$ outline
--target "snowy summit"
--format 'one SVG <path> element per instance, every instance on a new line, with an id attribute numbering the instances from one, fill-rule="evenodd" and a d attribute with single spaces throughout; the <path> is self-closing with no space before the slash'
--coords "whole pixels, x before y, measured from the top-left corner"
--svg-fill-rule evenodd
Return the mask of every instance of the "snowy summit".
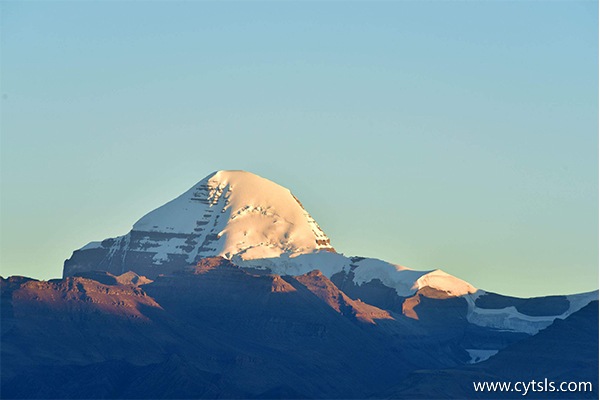
<path id="1" fill-rule="evenodd" d="M 119 276 L 128 271 L 154 279 L 161 275 L 169 275 L 193 265 L 208 257 L 219 256 L 230 260 L 236 265 L 253 273 L 299 276 L 317 270 L 341 288 L 355 293 L 356 297 L 369 298 L 380 306 L 386 305 L 391 307 L 409 297 L 416 296 L 402 312 L 413 317 L 421 296 L 432 296 L 436 298 L 462 297 L 467 308 L 466 318 L 475 325 L 532 334 L 552 323 L 557 314 L 540 316 L 524 314 L 516 308 L 503 303 L 493 309 L 478 306 L 478 299 L 487 294 L 466 282 L 439 269 L 419 271 L 373 258 L 349 257 L 335 252 L 328 237 L 288 189 L 266 179 L 245 171 L 218 171 L 206 177 L 180 196 L 142 217 L 126 235 L 90 243 L 74 253 L 65 263 L 63 273 L 65 277 L 98 270 Z M 593 293 L 568 297 L 569 304 L 558 317 L 564 318 L 584 305 Z"/>
<path id="2" fill-rule="evenodd" d="M 182 267 L 194 264 L 204 257 L 219 256 L 240 261 L 282 257 L 295 257 L 299 255 L 334 251 L 329 239 L 292 193 L 287 189 L 273 182 L 251 173 L 243 171 L 217 171 L 206 177 L 180 196 L 147 214 L 134 224 L 132 229 L 127 235 L 90 243 L 74 253 L 72 258 L 65 262 L 65 276 L 92 269 L 101 269 L 119 274 L 132 269 L 148 276 L 171 272 Z"/>
<path id="3" fill-rule="evenodd" d="M 216 255 L 228 258 L 237 255 L 244 259 L 251 259 L 277 257 L 284 253 L 291 255 L 309 253 L 320 250 L 333 250 L 329 239 L 292 193 L 288 189 L 252 173 L 243 171 L 218 171 L 205 178 L 179 197 L 144 216 L 133 227 L 133 231 L 193 235 L 198 235 L 193 250 L 185 251 L 194 257 L 198 255 L 212 256 Z"/>
<path id="4" fill-rule="evenodd" d="M 72 257 L 65 262 L 64 275 L 70 276 L 83 271 L 102 270 L 118 275 L 130 270 L 152 278 L 162 274 L 168 274 L 194 264 L 206 257 L 220 256 L 231 260 L 241 267 L 283 275 L 301 275 L 316 269 L 329 277 L 339 273 L 351 274 L 353 283 L 361 286 L 374 280 L 394 289 L 399 296 L 409 296 L 427 285 L 454 297 L 472 293 L 478 290 L 466 282 L 439 270 L 417 271 L 376 259 L 344 256 L 335 252 L 329 239 L 293 194 L 287 189 L 271 181 L 246 171 L 218 171 L 206 177 L 180 196 L 142 217 L 128 234 L 99 242 L 93 242 L 74 252 Z"/>

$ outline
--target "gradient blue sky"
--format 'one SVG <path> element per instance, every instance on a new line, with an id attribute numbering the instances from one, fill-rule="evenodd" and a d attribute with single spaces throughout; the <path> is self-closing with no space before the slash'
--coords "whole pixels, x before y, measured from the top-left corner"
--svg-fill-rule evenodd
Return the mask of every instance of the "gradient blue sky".
<path id="1" fill-rule="evenodd" d="M 374 256 L 416 269 L 441 268 L 487 290 L 521 296 L 570 293 L 598 289 L 598 7 L 595 1 L 425 2 L 2 2 L 1 6 L 1 274 L 49 278 L 61 276 L 63 261 L 87 242 L 127 233 L 138 218 L 184 191 L 216 169 L 246 169 L 290 188 L 331 238 L 336 249 L 348 255 Z"/>

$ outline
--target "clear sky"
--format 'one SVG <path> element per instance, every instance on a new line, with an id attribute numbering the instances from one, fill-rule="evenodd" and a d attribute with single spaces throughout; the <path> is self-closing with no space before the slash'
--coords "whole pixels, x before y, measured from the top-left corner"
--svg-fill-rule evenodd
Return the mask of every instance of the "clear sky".
<path id="1" fill-rule="evenodd" d="M 486 290 L 521 296 L 571 293 L 598 289 L 598 7 L 596 1 L 215 2 L 1 2 L 1 228 L 0 271 L 3 276 L 19 274 L 43 279 L 61 276 L 63 261 L 85 243 L 127 233 L 138 218 L 188 189 L 207 174 L 220 169 L 246 169 L 290 188 L 344 254 L 376 257 L 417 269 L 441 268 Z"/>

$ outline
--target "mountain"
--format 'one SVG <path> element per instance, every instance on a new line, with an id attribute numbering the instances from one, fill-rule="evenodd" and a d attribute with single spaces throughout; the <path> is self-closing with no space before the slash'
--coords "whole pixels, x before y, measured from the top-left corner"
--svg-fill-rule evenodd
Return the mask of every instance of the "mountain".
<path id="1" fill-rule="evenodd" d="M 294 277 L 251 272 L 221 257 L 201 259 L 197 264 L 151 280 L 130 272 L 117 276 L 101 271 L 44 282 L 18 276 L 0 280 L 2 299 L 1 398 L 391 398 L 474 397 L 469 388 L 472 379 L 532 379 L 532 371 L 552 379 L 591 379 L 597 347 L 598 314 L 589 306 L 533 336 L 472 325 L 459 311 L 462 298 L 437 298 L 432 289 L 419 290 L 420 303 L 410 302 L 418 319 L 350 297 L 318 270 Z M 501 347 L 499 353 L 485 362 L 473 364 L 472 347 Z"/>
<path id="2" fill-rule="evenodd" d="M 420 272 L 378 260 L 359 258 L 349 258 L 335 252 L 327 236 L 294 195 L 287 189 L 266 179 L 245 171 L 218 171 L 206 177 L 180 196 L 142 217 L 127 235 L 91 243 L 74 252 L 71 258 L 65 261 L 63 276 L 71 276 L 82 271 L 103 270 L 118 275 L 130 270 L 152 279 L 197 262 L 202 258 L 218 256 L 233 260 L 243 267 L 264 269 L 282 275 L 301 275 L 319 267 L 329 277 L 337 272 L 352 270 L 357 284 L 377 278 L 402 294 L 413 293 L 415 287 L 432 286 L 456 296 L 477 291 L 468 283 L 438 270 Z"/>
<path id="3" fill-rule="evenodd" d="M 438 303 L 427 299 L 448 299 L 443 304 L 455 304 L 454 315 L 478 326 L 520 333 L 533 334 L 548 326 L 557 318 L 565 318 L 597 297 L 597 293 L 541 300 L 542 304 L 553 304 L 535 311 L 523 304 L 534 304 L 536 300 L 517 300 L 480 290 L 468 283 L 441 270 L 417 271 L 381 260 L 361 257 L 347 257 L 334 251 L 328 237 L 293 194 L 287 189 L 266 179 L 245 171 L 218 171 L 206 177 L 180 196 L 142 217 L 127 235 L 91 243 L 76 251 L 64 264 L 63 276 L 67 277 L 95 270 L 106 271 L 118 276 L 129 270 L 152 279 L 194 264 L 206 257 L 223 257 L 250 271 L 296 276 L 318 270 L 340 287 L 353 299 L 368 299 L 375 305 L 418 318 L 413 306 L 420 304 L 421 318 L 429 312 L 424 309 Z"/>
<path id="4" fill-rule="evenodd" d="M 478 364 L 442 370 L 422 370 L 411 374 L 400 383 L 384 393 L 380 393 L 378 397 L 424 399 L 435 397 L 446 398 L 490 398 L 515 399 L 524 397 L 523 391 L 519 392 L 478 392 L 474 390 L 473 382 L 515 382 L 536 380 L 527 394 L 527 398 L 558 399 L 598 399 L 598 369 L 599 359 L 598 334 L 598 301 L 593 301 L 564 320 L 559 320 L 536 335 L 510 345 L 489 359 Z M 587 390 L 559 391 L 561 382 L 589 382 L 593 385 Z M 553 382 L 554 390 L 552 386 L 547 382 Z"/>
<path id="5" fill-rule="evenodd" d="M 2 279 L 2 398 L 69 398 L 90 396 L 125 398 L 129 397 L 176 398 L 206 397 L 245 398 L 291 395 L 295 398 L 364 398 L 381 387 L 387 387 L 416 368 L 437 368 L 461 365 L 469 357 L 452 337 L 434 340 L 413 320 L 349 298 L 318 270 L 297 277 L 250 273 L 223 258 L 209 258 L 175 273 L 138 286 L 110 274 L 97 274 L 104 284 L 87 277 L 72 277 L 46 282 L 20 278 Z"/>
<path id="6" fill-rule="evenodd" d="M 588 378 L 595 359 L 587 355 L 590 348 L 597 348 L 597 336 L 590 327 L 598 323 L 598 315 L 592 311 L 599 292 L 532 298 L 517 298 L 489 292 L 438 269 L 417 271 L 378 259 L 338 254 L 323 231 L 288 189 L 245 171 L 219 171 L 208 176 L 182 195 L 142 217 L 126 235 L 85 245 L 64 262 L 63 278 L 43 281 L 22 277 L 1 278 L 1 398 L 354 398 L 475 397 L 468 388 L 469 379 L 488 377 L 496 379 L 531 379 L 532 371 L 546 371 L 548 378 Z M 564 361 L 564 367 L 551 367 Z"/>
<path id="7" fill-rule="evenodd" d="M 101 269 L 118 274 L 131 270 L 152 278 L 162 273 L 166 273 L 194 263 L 205 257 L 218 256 L 229 258 L 236 256 L 243 260 L 287 256 L 310 253 L 321 250 L 333 251 L 329 239 L 289 190 L 257 175 L 242 171 L 218 171 L 206 177 L 180 196 L 144 216 L 134 224 L 132 230 L 124 236 L 90 243 L 75 253 L 65 262 L 64 275 L 69 276 L 81 271 Z"/>

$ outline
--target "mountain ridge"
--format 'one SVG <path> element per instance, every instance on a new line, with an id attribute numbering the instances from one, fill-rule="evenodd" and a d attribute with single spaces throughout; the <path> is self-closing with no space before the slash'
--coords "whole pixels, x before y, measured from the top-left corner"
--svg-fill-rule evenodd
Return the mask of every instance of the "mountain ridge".
<path id="1" fill-rule="evenodd" d="M 222 257 L 201 259 L 197 264 L 151 280 L 131 272 L 115 276 L 104 271 L 92 271 L 79 276 L 47 281 L 13 277 L 0 280 L 2 329 L 2 379 L 2 398 L 90 398 L 90 392 L 108 398 L 269 398 L 292 395 L 296 398 L 401 398 L 405 392 L 408 398 L 444 393 L 443 385 L 410 389 L 410 382 L 422 382 L 448 370 L 450 383 L 453 371 L 468 371 L 472 379 L 483 379 L 491 374 L 482 355 L 508 351 L 508 365 L 513 362 L 512 345 L 539 335 L 475 325 L 468 320 L 468 301 L 424 286 L 414 296 L 403 299 L 400 309 L 373 304 L 374 297 L 358 297 L 317 270 L 298 276 L 280 276 L 267 271 L 242 268 Z M 547 363 L 553 355 L 544 353 L 543 341 L 534 347 L 537 359 Z M 511 304 L 512 299 L 492 297 L 485 306 L 495 306 L 489 301 Z M 590 338 L 571 344 L 573 349 L 584 349 Z M 583 321 L 586 327 L 593 324 L 594 314 L 589 314 Z M 418 318 L 401 310 L 406 303 Z M 562 311 L 557 304 L 553 298 L 552 311 Z M 534 310 L 538 312 L 543 299 L 538 299 Z M 573 320 L 553 321 L 552 326 Z M 571 359 L 577 362 L 579 356 L 571 354 Z"/>
<path id="2" fill-rule="evenodd" d="M 257 175 L 244 171 L 217 171 L 209 175 L 181 195 L 145 215 L 137 221 L 127 235 L 90 243 L 75 252 L 64 264 L 63 276 L 70 276 L 82 271 L 100 269 L 118 275 L 130 270 L 152 278 L 161 273 L 169 273 L 195 263 L 205 257 L 221 256 L 233 260 L 242 267 L 268 269 L 280 275 L 301 275 L 318 268 L 329 277 L 342 270 L 353 270 L 358 283 L 364 283 L 376 277 L 402 294 L 413 292 L 424 286 L 432 286 L 456 296 L 477 291 L 472 285 L 440 270 L 416 271 L 380 260 L 349 257 L 336 253 L 327 236 L 290 190 Z"/>
<path id="3" fill-rule="evenodd" d="M 565 318 L 598 296 L 597 292 L 586 295 L 560 296 L 552 302 L 557 305 L 555 312 L 538 315 L 533 302 L 504 296 L 500 300 L 491 294 L 439 269 L 420 271 L 373 258 L 349 257 L 335 252 L 328 237 L 289 189 L 249 172 L 238 171 L 218 171 L 210 174 L 184 193 L 140 218 L 127 235 L 91 243 L 78 250 L 64 263 L 63 276 L 77 275 L 94 270 L 103 270 L 118 276 L 129 270 L 153 280 L 162 275 L 169 275 L 196 264 L 206 257 L 222 257 L 245 270 L 282 276 L 301 276 L 317 270 L 337 285 L 352 301 L 365 297 L 371 299 L 372 305 L 419 318 L 418 309 L 423 309 L 423 304 L 434 304 L 432 297 L 437 298 L 456 298 L 457 314 L 478 326 L 534 334 L 551 324 L 556 317 Z"/>

